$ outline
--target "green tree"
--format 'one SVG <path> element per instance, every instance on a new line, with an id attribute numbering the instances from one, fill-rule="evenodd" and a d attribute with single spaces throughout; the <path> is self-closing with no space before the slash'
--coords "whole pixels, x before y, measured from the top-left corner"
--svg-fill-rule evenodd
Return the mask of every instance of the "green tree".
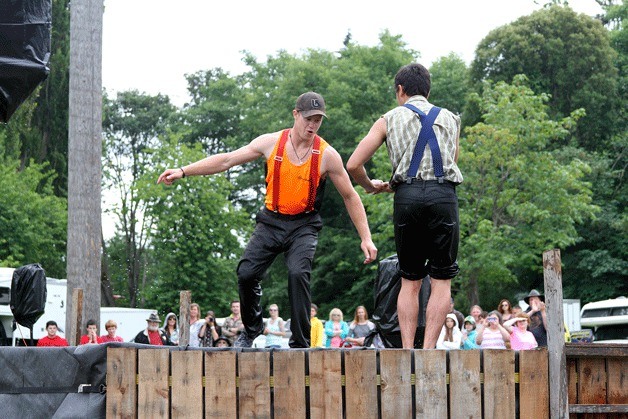
<path id="1" fill-rule="evenodd" d="M 142 199 L 147 203 L 146 215 L 154 220 L 151 237 L 151 263 L 146 274 L 153 279 L 151 285 L 143 290 L 147 306 L 157 308 L 164 313 L 171 311 L 178 312 L 179 290 L 191 290 L 193 301 L 199 303 L 203 310 L 213 309 L 218 313 L 228 313 L 229 303 L 237 297 L 236 265 L 242 252 L 242 243 L 248 235 L 252 226 L 249 214 L 235 206 L 228 198 L 234 186 L 225 174 L 187 178 L 170 187 L 154 184 L 157 177 L 165 167 L 176 167 L 203 158 L 204 154 L 200 144 L 190 147 L 180 141 L 175 135 L 158 146 L 153 155 L 155 166 L 139 183 Z"/>
<path id="2" fill-rule="evenodd" d="M 435 61 L 429 69 L 431 77 L 431 88 L 429 100 L 441 107 L 444 107 L 458 115 L 462 113 L 466 100 L 466 96 L 469 92 L 468 79 L 468 75 L 469 71 L 464 61 L 461 57 L 454 53 L 450 54 Z"/>
<path id="3" fill-rule="evenodd" d="M 578 14 L 568 7 L 552 6 L 538 11 L 492 31 L 482 40 L 476 49 L 476 55 L 471 65 L 471 79 L 481 88 L 480 82 L 485 80 L 510 82 L 517 74 L 526 74 L 534 91 L 550 94 L 548 113 L 555 119 L 569 115 L 573 109 L 582 108 L 586 110 L 586 114 L 575 132 L 575 144 L 591 150 L 603 150 L 611 137 L 617 131 L 618 109 L 620 105 L 616 99 L 618 75 L 614 63 L 616 54 L 611 46 L 609 34 L 600 21 L 582 14 Z M 566 145 L 572 137 L 567 135 L 563 140 L 554 144 L 555 148 Z M 478 114 L 469 109 L 466 121 L 475 117 L 477 122 Z"/>
<path id="4" fill-rule="evenodd" d="M 159 144 L 158 137 L 166 133 L 169 119 L 175 110 L 168 97 L 163 95 L 151 96 L 134 91 L 119 92 L 115 100 L 104 99 L 104 154 L 103 173 L 105 189 L 117 195 L 119 204 L 112 210 L 118 220 L 119 234 L 123 236 L 125 244 L 124 255 L 129 306 L 134 307 L 138 306 L 138 292 L 146 267 L 145 251 L 153 218 L 147 216 L 147 205 L 138 191 L 138 182 L 146 173 L 150 172 L 151 158 L 149 151 Z"/>
<path id="5" fill-rule="evenodd" d="M 55 196 L 53 186 L 56 175 L 47 164 L 38 164 L 31 161 L 25 163 L 20 160 L 21 144 L 23 139 L 37 134 L 31 123 L 33 111 L 36 106 L 35 99 L 31 96 L 16 111 L 9 123 L 0 125 L 0 163 L 4 167 L 6 176 L 0 188 L 0 253 L 0 266 L 16 267 L 30 263 L 40 263 L 50 277 L 66 278 L 65 253 L 67 217 L 67 202 L 65 198 Z"/>
<path id="6" fill-rule="evenodd" d="M 22 159 L 25 164 L 30 158 L 39 163 L 48 162 L 50 166 L 57 174 L 54 183 L 56 195 L 67 196 L 68 168 L 68 119 L 70 24 L 70 13 L 69 0 L 52 0 L 52 22 L 50 68 L 50 74 L 39 91 L 36 99 L 37 105 L 34 113 L 33 126 L 36 130 L 37 135 L 32 136 L 22 144 Z"/>
<path id="7" fill-rule="evenodd" d="M 31 161 L 28 166 L 20 171 L 20 160 L 0 158 L 5 173 L 3 181 L 0 185 L 0 247 L 0 266 L 16 267 L 31 263 L 40 263 L 49 277 L 66 278 L 65 258 L 66 250 L 67 204 L 64 198 L 55 197 L 52 185 L 56 174 L 44 165 L 39 165 Z M 0 131 L 0 139 L 4 135 Z"/>
<path id="8" fill-rule="evenodd" d="M 460 164 L 465 180 L 459 189 L 461 235 L 460 264 L 463 268 L 455 284 L 466 291 L 469 304 L 479 304 L 480 290 L 485 304 L 495 305 L 504 292 L 504 287 L 517 283 L 516 270 L 530 269 L 539 273 L 542 267 L 541 258 L 543 251 L 553 247 L 564 248 L 575 243 L 578 238 L 576 225 L 592 217 L 598 208 L 591 203 L 591 184 L 585 180 L 592 169 L 581 160 L 562 161 L 557 153 L 552 152 L 550 145 L 568 135 L 583 111 L 575 111 L 569 116 L 557 121 L 548 118 L 546 102 L 550 99 L 547 94 L 535 95 L 528 86 L 526 76 L 515 76 L 512 85 L 500 82 L 493 86 L 485 85 L 483 97 L 475 96 L 483 115 L 483 121 L 467 129 L 461 143 L 462 151 Z"/>

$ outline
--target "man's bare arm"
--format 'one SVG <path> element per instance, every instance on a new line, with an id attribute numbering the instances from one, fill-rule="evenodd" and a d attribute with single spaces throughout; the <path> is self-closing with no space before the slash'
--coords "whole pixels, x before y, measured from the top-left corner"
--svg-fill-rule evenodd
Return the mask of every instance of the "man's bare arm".
<path id="1" fill-rule="evenodd" d="M 380 180 L 371 180 L 366 172 L 365 165 L 371 158 L 384 141 L 386 137 L 386 122 L 384 118 L 379 118 L 373 125 L 367 135 L 362 139 L 349 159 L 347 163 L 347 170 L 355 181 L 364 188 L 367 193 L 391 192 L 388 183 Z"/>
<path id="2" fill-rule="evenodd" d="M 215 154 L 183 167 L 174 169 L 167 169 L 158 178 L 157 183 L 171 184 L 176 180 L 186 176 L 209 175 L 223 172 L 233 167 L 249 162 L 266 155 L 272 150 L 272 146 L 277 137 L 273 134 L 265 134 L 258 137 L 245 146 L 231 152 Z"/>

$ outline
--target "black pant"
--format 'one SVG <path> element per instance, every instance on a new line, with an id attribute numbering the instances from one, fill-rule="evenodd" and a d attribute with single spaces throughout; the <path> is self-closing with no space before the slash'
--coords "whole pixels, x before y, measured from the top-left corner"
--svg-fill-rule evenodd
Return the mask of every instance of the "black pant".
<path id="1" fill-rule="evenodd" d="M 395 189 L 394 204 L 394 217 L 395 239 L 400 268 L 403 278 L 411 280 L 420 280 L 429 274 L 431 278 L 442 279 L 450 279 L 455 277 L 459 272 L 457 261 L 459 238 L 458 202 L 454 184 L 449 182 L 439 183 L 435 180 L 421 180 L 415 179 L 410 183 L 402 183 Z"/>
<path id="2" fill-rule="evenodd" d="M 318 239 L 318 233 L 322 227 L 322 220 L 318 214 L 306 214 L 294 216 L 280 215 L 264 209 L 257 214 L 257 224 L 238 266 L 237 271 L 242 320 L 247 334 L 252 337 L 263 332 L 263 316 L 260 302 L 262 291 L 260 284 L 263 276 L 278 254 L 284 253 L 288 271 L 288 291 L 290 303 L 291 329 L 290 348 L 310 348 L 310 308 L 311 304 L 310 279 L 312 263 Z"/>

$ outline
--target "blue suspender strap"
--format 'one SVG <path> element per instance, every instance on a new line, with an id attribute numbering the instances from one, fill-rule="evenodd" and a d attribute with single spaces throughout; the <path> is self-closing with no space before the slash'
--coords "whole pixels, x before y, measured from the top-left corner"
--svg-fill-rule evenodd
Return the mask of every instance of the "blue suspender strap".
<path id="1" fill-rule="evenodd" d="M 441 109 L 440 107 L 433 106 L 427 115 L 416 107 L 410 104 L 402 105 L 411 110 L 417 114 L 421 121 L 421 128 L 413 154 L 407 176 L 410 178 L 416 176 L 424 153 L 425 147 L 429 144 L 433 162 L 435 175 L 439 183 L 443 183 L 444 177 L 444 173 L 441 153 L 435 133 L 433 129 L 433 125 Z"/>

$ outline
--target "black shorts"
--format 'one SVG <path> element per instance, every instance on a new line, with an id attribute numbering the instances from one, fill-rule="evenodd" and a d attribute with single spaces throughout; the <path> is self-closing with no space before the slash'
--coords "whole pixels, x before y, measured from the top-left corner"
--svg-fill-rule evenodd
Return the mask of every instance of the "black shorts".
<path id="1" fill-rule="evenodd" d="M 414 179 L 412 183 L 402 183 L 395 189 L 394 204 L 394 223 L 396 248 L 402 277 L 411 280 L 420 280 L 429 274 L 432 279 L 452 279 L 459 273 L 457 262 L 459 235 L 458 200 L 456 195 L 455 184 L 450 182 L 439 183 L 435 180 L 425 181 Z"/>

